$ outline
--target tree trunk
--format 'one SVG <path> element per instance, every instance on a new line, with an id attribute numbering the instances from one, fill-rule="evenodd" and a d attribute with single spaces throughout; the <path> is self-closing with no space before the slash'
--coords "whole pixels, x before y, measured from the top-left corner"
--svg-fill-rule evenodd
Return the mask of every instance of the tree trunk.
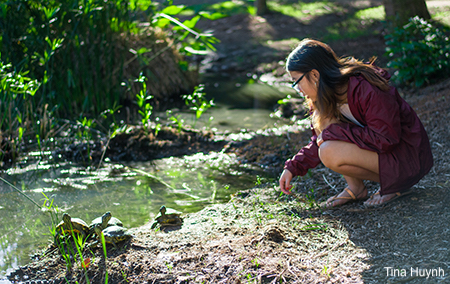
<path id="1" fill-rule="evenodd" d="M 267 5 L 266 0 L 255 0 L 255 4 L 256 12 L 257 15 L 263 15 L 267 13 Z"/>
<path id="2" fill-rule="evenodd" d="M 382 0 L 385 8 L 386 18 L 395 25 L 400 26 L 406 23 L 410 17 L 418 16 L 422 18 L 427 20 L 431 18 L 431 17 L 427 8 L 425 0 Z"/>

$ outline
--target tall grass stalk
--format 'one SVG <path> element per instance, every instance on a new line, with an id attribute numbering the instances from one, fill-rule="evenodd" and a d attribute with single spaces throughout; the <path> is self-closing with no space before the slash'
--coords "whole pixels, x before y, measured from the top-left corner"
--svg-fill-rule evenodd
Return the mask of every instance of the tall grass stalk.
<path id="1" fill-rule="evenodd" d="M 66 269 L 71 270 L 73 266 L 72 259 L 71 255 L 74 257 L 74 261 L 76 261 L 76 254 L 70 241 L 71 236 L 73 240 L 80 258 L 80 261 L 83 262 L 83 257 L 82 252 L 85 246 L 85 240 L 83 240 L 82 236 L 78 235 L 74 232 L 71 224 L 69 224 L 71 233 L 69 236 L 62 227 L 61 232 L 57 232 L 58 221 L 57 214 L 60 210 L 59 210 L 58 206 L 54 205 L 54 199 L 51 199 L 46 196 L 45 193 L 41 193 L 44 195 L 44 200 L 42 208 L 49 212 L 52 220 L 52 224 L 49 229 L 49 230 L 60 253 L 66 263 Z M 90 279 L 86 279 L 88 284 Z M 63 235 L 61 239 L 60 233 Z"/>
<path id="2" fill-rule="evenodd" d="M 71 255 L 73 255 L 73 250 L 71 245 L 64 231 L 62 231 L 63 238 L 63 242 L 62 243 L 61 238 L 58 237 L 60 236 L 55 236 L 55 241 L 58 247 L 59 251 L 66 263 L 66 269 L 70 271 L 73 267 L 71 259 Z"/>
<path id="3" fill-rule="evenodd" d="M 72 229 L 72 235 L 80 260 L 81 267 L 84 269 L 85 273 L 84 273 L 86 281 L 86 283 L 88 283 L 89 284 L 90 282 L 89 278 L 86 272 L 87 267 L 86 269 L 85 265 L 83 265 L 84 261 L 83 253 L 82 253 L 85 246 L 85 240 L 83 240 L 82 236 L 78 235 L 79 236 L 75 236 L 75 234 Z"/>
<path id="4" fill-rule="evenodd" d="M 101 232 L 99 236 L 102 246 L 104 255 L 105 271 L 105 284 L 109 283 L 108 282 L 108 274 L 106 262 L 107 260 L 107 254 L 106 243 L 105 238 L 103 232 Z"/>
<path id="5" fill-rule="evenodd" d="M 103 1 L 99 0 L 87 1 L 72 0 L 62 1 L 12 0 L 1 4 L 4 15 L 0 21 L 0 26 L 4 32 L 0 46 L 3 58 L 12 63 L 17 69 L 30 70 L 30 74 L 41 80 L 43 85 L 38 97 L 34 100 L 35 105 L 60 105 L 60 111 L 68 113 L 75 113 L 104 110 L 109 103 L 119 98 L 119 88 L 114 88 L 116 82 L 121 74 L 111 74 L 112 67 L 120 66 L 122 58 L 116 56 L 122 47 L 118 42 L 120 32 L 129 32 L 134 25 L 130 16 L 128 6 L 128 1 Z"/>
<path id="6" fill-rule="evenodd" d="M 30 78 L 27 71 L 16 71 L 11 63 L 5 63 L 0 59 L 0 96 L 1 100 L 0 107 L 0 135 L 12 141 L 20 142 L 23 138 L 24 133 L 29 124 L 32 117 L 31 113 L 33 109 L 30 100 L 36 93 L 40 86 L 39 82 Z M 16 147 L 15 142 L 11 146 Z"/>

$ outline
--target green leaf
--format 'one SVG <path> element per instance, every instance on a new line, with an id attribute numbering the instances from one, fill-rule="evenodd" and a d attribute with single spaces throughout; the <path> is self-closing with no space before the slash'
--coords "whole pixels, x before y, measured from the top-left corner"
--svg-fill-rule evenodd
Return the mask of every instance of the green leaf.
<path id="1" fill-rule="evenodd" d="M 165 18 L 159 18 L 157 19 L 152 23 L 156 26 L 162 28 L 164 28 L 170 24 L 170 20 L 169 20 Z"/>
<path id="2" fill-rule="evenodd" d="M 194 28 L 197 23 L 200 19 L 201 18 L 198 14 L 198 16 L 196 16 L 189 20 L 186 20 L 182 23 L 187 27 L 192 29 L 193 28 Z"/>
<path id="3" fill-rule="evenodd" d="M 143 47 L 141 48 L 138 50 L 137 49 L 137 54 L 143 54 L 149 52 L 151 52 L 151 49 L 150 49 Z"/>
<path id="4" fill-rule="evenodd" d="M 162 10 L 161 13 L 167 14 L 170 15 L 175 15 L 179 14 L 183 9 L 184 11 L 185 6 L 183 5 L 171 5 Z"/>
<path id="5" fill-rule="evenodd" d="M 210 20 L 215 20 L 223 18 L 228 17 L 228 15 L 218 12 L 214 12 L 214 13 L 204 11 L 200 11 L 199 14 L 200 15 L 205 18 L 209 19 Z"/>

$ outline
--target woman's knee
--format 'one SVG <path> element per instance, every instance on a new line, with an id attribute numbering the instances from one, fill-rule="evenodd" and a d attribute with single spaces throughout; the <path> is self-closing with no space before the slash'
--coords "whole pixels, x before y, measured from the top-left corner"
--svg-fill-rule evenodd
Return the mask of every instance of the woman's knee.
<path id="1" fill-rule="evenodd" d="M 324 141 L 321 145 L 319 149 L 319 157 L 322 163 L 327 167 L 331 169 L 336 167 L 338 165 L 339 161 L 338 154 L 337 156 L 337 151 L 340 151 L 334 146 L 338 146 L 333 143 L 335 141 Z"/>

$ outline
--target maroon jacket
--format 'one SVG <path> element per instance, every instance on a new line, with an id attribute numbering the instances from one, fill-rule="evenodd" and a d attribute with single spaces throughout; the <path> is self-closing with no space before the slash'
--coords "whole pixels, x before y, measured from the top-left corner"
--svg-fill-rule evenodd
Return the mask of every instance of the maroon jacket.
<path id="1" fill-rule="evenodd" d="M 405 191 L 418 182 L 422 177 L 428 173 L 433 164 L 433 159 L 429 140 L 426 132 L 416 113 L 398 93 L 394 86 L 385 92 L 373 86 L 362 76 L 350 77 L 347 94 L 349 107 L 353 115 L 364 127 L 349 123 L 342 122 L 328 126 L 322 133 L 323 140 L 338 140 L 353 143 L 364 149 L 377 152 L 379 157 L 380 187 L 380 194 L 386 194 Z M 286 162 L 284 168 L 290 171 L 294 176 L 305 175 L 308 169 L 316 167 L 320 162 L 315 134 L 311 142 L 300 150 L 294 157 Z M 385 71 L 381 71 L 386 78 L 391 77 Z"/>

